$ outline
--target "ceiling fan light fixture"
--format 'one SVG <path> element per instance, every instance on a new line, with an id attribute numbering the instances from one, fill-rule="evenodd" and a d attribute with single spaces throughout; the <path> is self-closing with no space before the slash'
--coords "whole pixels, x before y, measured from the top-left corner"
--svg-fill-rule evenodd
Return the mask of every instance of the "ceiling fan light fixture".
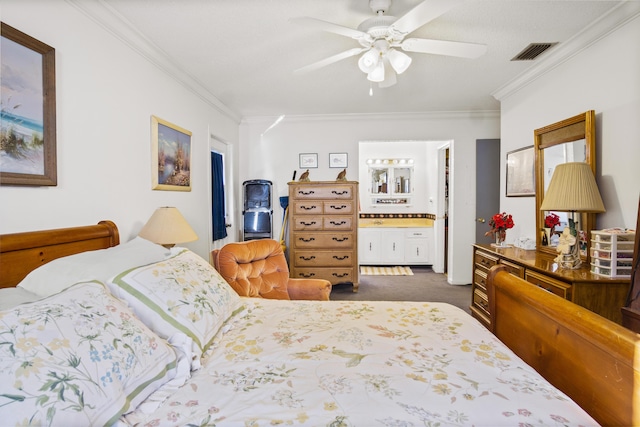
<path id="1" fill-rule="evenodd" d="M 389 62 L 397 74 L 401 74 L 408 69 L 413 59 L 408 55 L 395 49 L 390 49 L 386 52 L 386 56 Z"/>
<path id="2" fill-rule="evenodd" d="M 361 71 L 368 74 L 375 70 L 380 62 L 380 57 L 379 52 L 375 49 L 370 49 L 360 57 L 358 61 L 358 65 Z"/>
<path id="3" fill-rule="evenodd" d="M 367 77 L 369 81 L 376 82 L 380 82 L 384 81 L 385 77 L 385 71 L 384 64 L 382 61 L 378 61 L 377 65 L 376 66 L 372 71 L 368 73 Z"/>

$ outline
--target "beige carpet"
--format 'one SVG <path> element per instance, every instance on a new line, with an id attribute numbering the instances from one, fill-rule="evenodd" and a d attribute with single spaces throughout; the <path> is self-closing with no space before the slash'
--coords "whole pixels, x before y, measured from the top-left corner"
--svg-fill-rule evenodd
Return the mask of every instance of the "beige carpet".
<path id="1" fill-rule="evenodd" d="M 360 266 L 360 273 L 363 275 L 386 275 L 391 276 L 410 275 L 414 275 L 410 267 L 402 266 L 387 267 L 375 266 Z"/>

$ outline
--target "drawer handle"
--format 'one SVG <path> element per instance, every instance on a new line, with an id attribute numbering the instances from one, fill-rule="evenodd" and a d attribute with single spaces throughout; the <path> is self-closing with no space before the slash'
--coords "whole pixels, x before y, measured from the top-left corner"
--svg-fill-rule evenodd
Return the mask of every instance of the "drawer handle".
<path id="1" fill-rule="evenodd" d="M 339 242 L 343 242 L 349 240 L 349 238 L 347 237 L 341 238 L 333 237 L 332 240 Z"/>
<path id="2" fill-rule="evenodd" d="M 330 221 L 330 224 L 335 225 L 343 225 L 347 223 L 346 221 L 342 221 L 338 222 L 334 221 Z"/>
<path id="3" fill-rule="evenodd" d="M 307 223 L 303 221 L 300 221 L 300 224 L 302 225 L 309 226 L 314 225 L 317 223 L 314 221 Z"/>
<path id="4" fill-rule="evenodd" d="M 342 191 L 332 190 L 331 193 L 333 194 L 340 195 L 344 195 L 349 193 L 349 191 L 347 190 Z"/>
<path id="5" fill-rule="evenodd" d="M 307 239 L 300 237 L 299 240 L 305 242 L 310 242 L 315 240 L 316 239 L 312 237 Z"/>
<path id="6" fill-rule="evenodd" d="M 332 276 L 339 278 L 346 277 L 350 274 L 348 273 L 344 273 L 340 274 L 336 273 L 332 273 Z"/>
<path id="7" fill-rule="evenodd" d="M 310 195 L 315 194 L 315 191 L 312 190 L 308 191 L 299 190 L 298 193 L 298 194 L 305 195 Z"/>
<path id="8" fill-rule="evenodd" d="M 312 260 L 316 258 L 315 256 L 306 257 L 302 256 L 298 257 L 302 260 L 308 261 Z"/>
<path id="9" fill-rule="evenodd" d="M 316 273 L 299 273 L 299 276 L 305 278 L 310 278 L 316 275 L 314 274 Z"/>
<path id="10" fill-rule="evenodd" d="M 347 205 L 335 206 L 337 205 L 330 205 L 331 209 L 339 210 L 344 209 L 348 207 Z"/>
<path id="11" fill-rule="evenodd" d="M 480 304 L 485 310 L 488 309 L 488 303 L 484 301 L 480 301 Z"/>
<path id="12" fill-rule="evenodd" d="M 339 256 L 335 256 L 334 254 L 333 258 L 337 260 L 344 260 L 349 258 L 349 256 L 347 255 L 341 257 Z"/>
<path id="13" fill-rule="evenodd" d="M 317 206 L 313 205 L 309 207 L 303 205 L 299 207 L 301 207 L 301 209 L 308 210 L 313 210 L 317 208 Z"/>

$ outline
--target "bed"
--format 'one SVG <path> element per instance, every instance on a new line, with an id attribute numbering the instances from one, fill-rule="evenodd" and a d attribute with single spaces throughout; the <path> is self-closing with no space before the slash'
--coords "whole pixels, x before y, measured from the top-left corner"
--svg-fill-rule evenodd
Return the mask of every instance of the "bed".
<path id="1" fill-rule="evenodd" d="M 538 290 L 503 271 L 492 272 L 490 302 L 493 306 L 495 336 L 464 311 L 444 303 L 328 301 L 285 301 L 239 298 L 206 261 L 184 248 L 165 249 L 139 238 L 120 244 L 117 228 L 110 220 L 96 225 L 0 236 L 0 297 L 0 418 L 10 425 L 46 425 L 233 426 L 300 425 L 363 426 L 472 425 L 480 426 L 525 425 L 639 425 L 638 405 L 638 335 Z"/>

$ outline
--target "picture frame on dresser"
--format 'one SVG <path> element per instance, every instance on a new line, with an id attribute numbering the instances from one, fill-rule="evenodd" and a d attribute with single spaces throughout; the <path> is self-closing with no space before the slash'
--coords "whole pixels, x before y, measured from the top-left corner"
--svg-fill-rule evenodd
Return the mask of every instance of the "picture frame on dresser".
<path id="1" fill-rule="evenodd" d="M 0 30 L 0 39 L 3 69 L 12 69 L 14 78 L 7 73 L 2 77 L 2 118 L 0 122 L 3 154 L 0 163 L 0 185 L 39 186 L 57 186 L 56 121 L 55 49 L 48 45 L 2 22 Z M 13 82 L 18 75 L 21 82 Z"/>

